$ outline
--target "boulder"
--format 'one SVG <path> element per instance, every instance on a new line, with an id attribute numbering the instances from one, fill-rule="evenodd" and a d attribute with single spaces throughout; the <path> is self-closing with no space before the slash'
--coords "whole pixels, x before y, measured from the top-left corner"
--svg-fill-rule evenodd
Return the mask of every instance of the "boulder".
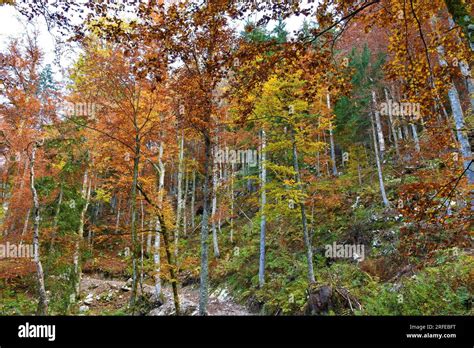
<path id="1" fill-rule="evenodd" d="M 83 313 L 89 311 L 89 306 L 85 305 L 81 305 L 79 308 L 79 312 Z"/>
<path id="2" fill-rule="evenodd" d="M 91 305 L 93 302 L 94 301 L 94 297 L 92 293 L 89 293 L 86 297 L 83 302 L 86 305 Z"/>
<path id="3" fill-rule="evenodd" d="M 150 316 L 166 316 L 175 315 L 174 301 L 168 301 L 163 305 L 158 308 L 153 309 L 147 314 Z M 181 311 L 181 315 L 197 315 L 197 305 L 194 303 L 186 299 L 181 299 L 180 306 Z"/>

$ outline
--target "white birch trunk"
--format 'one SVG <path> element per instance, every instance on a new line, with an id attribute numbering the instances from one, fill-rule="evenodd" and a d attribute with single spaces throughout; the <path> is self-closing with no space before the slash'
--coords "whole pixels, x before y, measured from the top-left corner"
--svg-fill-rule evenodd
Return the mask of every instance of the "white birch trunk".
<path id="1" fill-rule="evenodd" d="M 35 174 L 34 170 L 37 148 L 42 145 L 38 142 L 34 142 L 30 162 L 30 188 L 32 193 L 33 199 L 34 232 L 33 237 L 34 260 L 36 267 L 37 279 L 39 296 L 38 309 L 38 314 L 42 315 L 46 315 L 48 310 L 48 302 L 45 287 L 44 274 L 42 264 L 40 258 L 40 250 L 39 231 L 40 217 L 39 200 L 35 185 Z"/>
<path id="2" fill-rule="evenodd" d="M 372 91 L 372 99 L 374 110 L 375 118 L 377 133 L 378 142 L 380 150 L 380 160 L 384 161 L 383 160 L 385 151 L 385 142 L 384 138 L 382 125 L 376 97 L 376 95 L 375 91 Z"/>

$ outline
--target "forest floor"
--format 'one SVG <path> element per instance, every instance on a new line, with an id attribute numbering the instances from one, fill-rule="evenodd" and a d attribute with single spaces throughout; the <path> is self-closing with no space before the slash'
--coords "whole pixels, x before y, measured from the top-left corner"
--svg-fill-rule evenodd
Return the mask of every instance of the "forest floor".
<path id="1" fill-rule="evenodd" d="M 105 279 L 99 275 L 91 274 L 84 274 L 81 284 L 81 300 L 79 303 L 79 311 L 85 315 L 95 315 L 120 314 L 122 310 L 126 307 L 130 297 L 130 280 L 128 281 L 113 279 Z M 226 288 L 218 288 L 211 292 L 209 297 L 208 314 L 219 316 L 235 316 L 252 315 L 245 307 L 236 303 Z M 179 289 L 179 295 L 182 313 L 185 315 L 198 315 L 199 301 L 199 286 L 191 285 Z M 171 286 L 166 285 L 162 289 L 164 303 L 154 305 L 152 309 L 143 314 L 154 316 L 174 315 L 174 305 Z M 143 284 L 143 293 L 149 298 L 153 298 L 154 290 L 154 286 L 147 284 Z M 142 293 L 139 285 L 138 294 Z"/>

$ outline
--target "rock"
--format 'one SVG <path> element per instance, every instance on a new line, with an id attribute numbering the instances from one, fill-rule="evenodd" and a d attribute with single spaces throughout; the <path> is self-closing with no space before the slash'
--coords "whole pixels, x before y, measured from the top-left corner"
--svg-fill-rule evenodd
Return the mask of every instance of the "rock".
<path id="1" fill-rule="evenodd" d="M 131 291 L 131 283 L 129 284 L 127 280 L 127 284 L 126 282 L 121 288 L 122 291 Z"/>
<path id="2" fill-rule="evenodd" d="M 79 312 L 83 313 L 89 311 L 89 306 L 85 305 L 83 305 L 79 307 Z"/>
<path id="3" fill-rule="evenodd" d="M 85 301 L 83 301 L 85 305 L 91 305 L 94 299 L 93 294 L 89 293 L 91 294 L 88 294 L 86 298 L 83 300 Z"/>
<path id="4" fill-rule="evenodd" d="M 228 299 L 230 295 L 227 289 L 224 288 L 218 295 L 217 298 L 219 301 L 224 302 Z"/>
<path id="5" fill-rule="evenodd" d="M 158 308 L 153 309 L 147 314 L 150 316 L 169 316 L 175 314 L 174 301 L 168 301 L 163 305 Z M 194 303 L 186 299 L 181 299 L 180 305 L 181 311 L 181 315 L 197 315 L 198 311 L 197 310 L 197 305 Z"/>

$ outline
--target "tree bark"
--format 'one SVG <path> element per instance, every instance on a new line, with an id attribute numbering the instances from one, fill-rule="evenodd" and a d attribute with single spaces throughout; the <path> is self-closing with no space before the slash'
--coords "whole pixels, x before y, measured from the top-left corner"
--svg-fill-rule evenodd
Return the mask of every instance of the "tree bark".
<path id="1" fill-rule="evenodd" d="M 230 242 L 233 243 L 234 241 L 234 190 L 234 180 L 235 172 L 234 165 L 232 162 L 231 166 L 230 183 Z"/>
<path id="2" fill-rule="evenodd" d="M 308 230 L 307 225 L 307 219 L 305 210 L 305 206 L 304 202 L 300 202 L 301 215 L 303 230 L 304 241 L 306 248 L 307 259 L 308 269 L 308 279 L 309 283 L 315 283 L 315 279 L 313 265 L 313 256 L 312 247 L 309 238 Z M 295 131 L 293 127 L 291 127 L 292 142 L 293 158 L 293 166 L 295 171 L 296 181 L 301 192 L 303 192 L 303 188 L 300 175 L 298 159 L 297 147 L 296 142 Z"/>
<path id="3" fill-rule="evenodd" d="M 73 260 L 74 270 L 74 299 L 76 300 L 79 298 L 80 294 L 81 272 L 82 273 L 80 262 L 80 254 L 81 244 L 83 239 L 84 233 L 84 229 L 85 215 L 88 208 L 91 189 L 91 184 L 89 178 L 88 169 L 86 169 L 84 173 L 83 179 L 82 194 L 82 198 L 84 201 L 84 205 L 82 209 L 80 214 L 80 218 L 78 230 L 76 238 Z"/>
<path id="4" fill-rule="evenodd" d="M 394 145 L 397 157 L 399 159 L 401 158 L 400 153 L 398 141 L 397 136 L 398 134 L 394 124 L 393 116 L 391 112 L 389 112 L 389 119 L 390 127 L 392 132 L 393 142 L 394 140 Z M 384 88 L 384 90 L 387 106 L 391 101 L 389 94 L 386 88 Z"/>
<path id="5" fill-rule="evenodd" d="M 30 162 L 30 188 L 32 193 L 33 199 L 34 232 L 33 237 L 34 260 L 36 267 L 38 290 L 38 298 L 39 298 L 37 311 L 39 315 L 46 315 L 48 310 L 48 304 L 45 286 L 43 267 L 40 258 L 40 248 L 39 231 L 40 217 L 39 200 L 35 184 L 35 173 L 34 169 L 36 157 L 37 148 L 43 144 L 37 141 L 33 145 Z"/>
<path id="6" fill-rule="evenodd" d="M 371 120 L 371 124 L 373 139 L 375 155 L 379 182 L 380 189 L 384 206 L 389 208 L 389 202 L 386 195 L 384 183 L 383 179 L 383 175 L 381 161 L 379 155 L 379 148 L 377 142 L 377 137 L 375 129 L 374 120 L 372 115 L 370 115 Z"/>
<path id="7" fill-rule="evenodd" d="M 155 292 L 158 299 L 161 294 L 161 275 L 160 248 L 162 228 L 160 222 L 159 218 L 157 218 L 155 231 L 156 231 L 155 237 L 154 250 L 155 277 Z M 165 173 L 165 166 L 163 160 L 163 154 L 164 148 L 163 141 L 160 141 L 158 160 L 159 175 L 158 178 L 158 205 L 161 210 L 163 207 L 164 187 Z"/>
<path id="8" fill-rule="evenodd" d="M 417 152 L 419 152 L 421 151 L 420 147 L 420 143 L 419 141 L 417 129 L 415 124 L 411 123 L 410 124 L 412 131 L 412 133 L 415 144 L 415 148 Z"/>
<path id="9" fill-rule="evenodd" d="M 261 134 L 261 159 L 260 163 L 261 189 L 261 204 L 260 211 L 261 209 L 260 223 L 260 244 L 259 267 L 259 288 L 263 287 L 265 280 L 265 251 L 266 229 L 266 217 L 265 213 L 266 199 L 266 148 L 266 136 L 265 131 L 266 130 L 262 129 Z"/>
<path id="10" fill-rule="evenodd" d="M 474 172 L 472 162 L 472 157 L 471 146 L 468 135 L 466 133 L 466 129 L 464 116 L 458 92 L 453 82 L 451 82 L 451 86 L 448 92 L 448 95 L 452 112 L 456 130 L 456 134 L 461 154 L 463 158 L 463 164 L 469 184 L 472 188 L 474 184 Z M 439 61 L 441 66 L 447 66 L 447 62 L 443 59 L 444 49 L 441 45 L 437 47 Z M 471 211 L 474 211 L 474 188 L 471 192 Z"/>
<path id="11" fill-rule="evenodd" d="M 212 151 L 211 142 L 209 134 L 204 134 L 205 150 L 204 176 L 203 197 L 203 214 L 201 232 L 201 261 L 200 282 L 199 315 L 207 315 L 208 293 L 208 240 L 209 228 L 208 224 L 209 216 L 209 181 L 210 169 L 212 158 Z"/>
<path id="12" fill-rule="evenodd" d="M 375 91 L 372 91 L 372 100 L 374 107 L 375 121 L 376 123 L 377 135 L 380 151 L 380 160 L 383 161 L 385 150 L 385 142 L 384 138 L 382 125 L 379 110 L 378 112 L 377 101 Z"/>
<path id="13" fill-rule="evenodd" d="M 195 228 L 195 201 L 196 181 L 196 172 L 197 171 L 193 170 L 192 177 L 192 184 L 191 203 L 191 225 L 193 232 Z"/>
<path id="14" fill-rule="evenodd" d="M 155 276 L 154 275 L 155 280 L 155 293 L 157 300 L 161 294 L 161 274 L 160 251 L 160 247 L 161 241 L 160 239 L 161 227 L 159 219 L 157 217 L 156 221 L 155 230 L 154 254 Z"/>
<path id="15" fill-rule="evenodd" d="M 332 171 L 334 176 L 337 176 L 338 174 L 336 163 L 335 148 L 332 123 L 331 121 L 329 126 L 330 144 L 330 150 L 332 165 Z M 327 103 L 328 111 L 332 110 L 331 109 L 330 96 L 328 92 L 327 97 Z"/>
<path id="16" fill-rule="evenodd" d="M 117 208 L 116 223 L 115 230 L 115 234 L 118 234 L 120 226 L 120 218 L 121 212 L 120 208 L 121 200 L 120 198 L 118 199 Z"/>
<path id="17" fill-rule="evenodd" d="M 183 219 L 182 217 L 183 223 L 183 233 L 186 238 L 187 235 L 187 227 L 188 223 L 187 218 L 187 199 L 188 195 L 189 177 L 187 170 L 187 168 L 185 168 L 185 180 L 183 196 L 182 209 L 182 213 Z"/>
<path id="18" fill-rule="evenodd" d="M 212 232 L 213 244 L 213 250 L 215 259 L 220 257 L 220 255 L 216 226 L 217 196 L 218 182 L 217 173 L 218 175 L 217 165 L 216 161 L 213 161 L 212 174 L 212 196 L 211 219 Z M 217 150 L 217 143 L 214 147 L 214 155 Z"/>
<path id="19" fill-rule="evenodd" d="M 132 287 L 130 299 L 130 307 L 133 313 L 135 312 L 135 307 L 137 291 L 138 282 L 137 281 L 138 273 L 138 269 L 137 260 L 140 250 L 140 246 L 137 239 L 136 222 L 136 205 L 137 187 L 139 171 L 139 162 L 141 154 L 140 143 L 140 138 L 138 134 L 135 137 L 135 149 L 133 170 L 133 174 L 131 196 L 131 227 L 132 249 Z"/>
<path id="20" fill-rule="evenodd" d="M 182 186 L 184 166 L 184 133 L 179 138 L 179 149 L 178 164 L 177 187 L 177 202 L 176 223 L 174 237 L 175 251 L 174 249 L 175 259 L 178 255 L 178 246 L 181 224 L 182 211 L 183 207 Z"/>

